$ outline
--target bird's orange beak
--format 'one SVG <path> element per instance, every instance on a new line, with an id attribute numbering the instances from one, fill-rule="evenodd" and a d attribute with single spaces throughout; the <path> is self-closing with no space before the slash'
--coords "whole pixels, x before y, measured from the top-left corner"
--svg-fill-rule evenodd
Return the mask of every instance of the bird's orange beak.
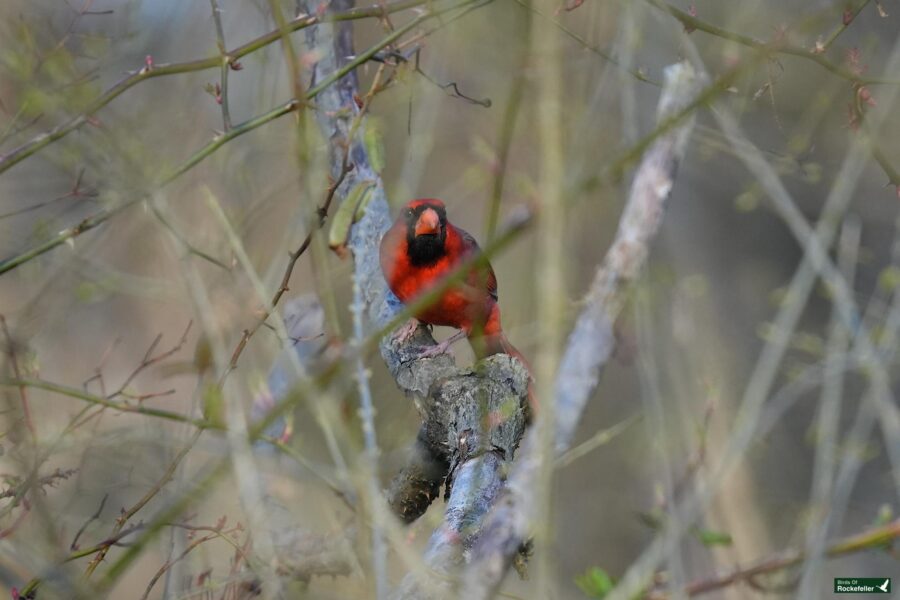
<path id="1" fill-rule="evenodd" d="M 435 235 L 440 233 L 440 220 L 439 216 L 435 210 L 431 208 L 428 208 L 421 213 L 415 227 L 415 235 L 417 236 L 425 234 L 430 234 Z"/>

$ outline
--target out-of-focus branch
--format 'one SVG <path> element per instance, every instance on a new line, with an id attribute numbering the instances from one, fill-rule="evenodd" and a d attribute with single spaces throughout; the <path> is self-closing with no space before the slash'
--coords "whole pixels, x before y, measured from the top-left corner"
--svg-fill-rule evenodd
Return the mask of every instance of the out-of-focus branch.
<path id="1" fill-rule="evenodd" d="M 288 261 L 279 287 L 274 294 L 269 305 L 264 308 L 264 312 L 257 320 L 252 327 L 244 330 L 238 343 L 235 347 L 230 358 L 228 370 L 224 373 L 223 377 L 236 368 L 239 359 L 251 337 L 262 327 L 280 301 L 282 297 L 289 289 L 290 280 L 297 262 L 310 245 L 314 234 L 319 229 L 324 226 L 326 218 L 337 189 L 350 169 L 348 163 L 344 161 L 341 172 L 336 180 L 329 185 L 325 200 L 321 206 L 317 207 L 316 214 L 317 218 L 316 227 L 311 228 L 297 250 L 290 252 Z"/>
<path id="2" fill-rule="evenodd" d="M 13 373 L 16 379 L 21 379 L 22 375 L 18 362 L 16 346 L 10 332 L 4 315 L 0 314 L 0 328 L 3 332 L 7 348 L 6 348 L 12 368 Z M 36 430 L 32 419 L 25 385 L 19 385 L 19 390 L 23 420 L 30 434 L 32 443 L 36 443 L 37 439 Z"/>
<path id="3" fill-rule="evenodd" d="M 623 305 L 630 285 L 638 276 L 662 221 L 665 205 L 673 186 L 678 164 L 684 153 L 693 122 L 692 117 L 657 139 L 647 151 L 635 175 L 626 207 L 620 221 L 616 237 L 597 273 L 585 300 L 585 305 L 568 340 L 556 380 L 556 412 L 555 451 L 558 455 L 568 447 L 585 405 L 598 383 L 601 371 L 611 356 L 615 345 L 613 325 Z M 487 517 L 478 541 L 472 550 L 470 563 L 464 575 L 463 596 L 467 598 L 489 598 L 500 583 L 515 555 L 531 532 L 533 508 L 529 500 L 543 461 L 553 458 L 541 456 L 535 429 L 525 436 L 519 460 L 514 464 L 505 492 Z M 702 80 L 687 63 L 667 67 L 663 90 L 658 109 L 658 120 L 663 121 L 690 104 L 702 87 Z"/>
<path id="4" fill-rule="evenodd" d="M 0 386 L 4 386 L 39 389 L 81 400 L 96 405 L 127 413 L 134 413 L 189 424 L 199 429 L 221 429 L 222 425 L 203 419 L 195 419 L 180 413 L 146 406 L 140 403 L 131 403 L 113 400 L 86 392 L 81 389 L 63 385 L 40 379 L 26 379 L 0 378 Z"/>
<path id="5" fill-rule="evenodd" d="M 146 200 L 146 195 L 136 194 L 133 198 L 112 208 L 103 210 L 60 232 L 55 236 L 21 253 L 0 262 L 0 275 L 55 248 L 104 223 L 111 218 L 133 205 Z M 318 81 L 317 85 L 311 87 L 306 95 L 306 100 L 311 100 L 366 62 L 385 47 L 393 43 L 403 35 L 424 22 L 458 8 L 472 5 L 477 0 L 464 0 L 458 3 L 424 13 L 390 34 L 367 50 L 354 57 L 339 68 L 329 72 Z M 184 174 L 227 143 L 244 134 L 298 109 L 301 103 L 294 99 L 267 112 L 235 126 L 227 132 L 217 136 L 183 163 L 160 180 L 157 187 L 163 187 Z M 0 158 L 0 173 L 3 164 Z"/>
<path id="6" fill-rule="evenodd" d="M 727 30 L 702 20 L 662 0 L 645 0 L 650 4 L 671 15 L 685 26 L 691 30 L 697 30 L 758 50 L 797 57 L 812 61 L 836 75 L 853 83 L 862 85 L 873 84 L 879 84 L 900 85 L 900 80 L 876 77 L 866 77 L 831 61 L 824 56 L 821 52 L 792 45 L 784 41 L 778 40 L 770 42 L 764 42 L 743 34 Z"/>
<path id="7" fill-rule="evenodd" d="M 605 61 L 613 65 L 620 70 L 629 74 L 639 81 L 657 86 L 660 85 L 640 69 L 628 68 L 623 67 L 620 61 L 610 53 L 590 44 L 585 38 L 563 24 L 558 19 L 543 12 L 524 0 L 515 0 L 524 8 L 532 12 L 553 25 L 567 36 L 589 51 L 599 56 Z"/>
<path id="8" fill-rule="evenodd" d="M 734 117 L 723 110 L 715 114 L 748 168 L 755 176 L 805 250 L 801 263 L 787 288 L 786 299 L 773 322 L 774 337 L 766 343 L 753 370 L 740 403 L 740 411 L 716 465 L 712 467 L 707 487 L 695 490 L 676 508 L 678 517 L 671 526 L 663 530 L 638 559 L 633 562 L 610 595 L 610 600 L 630 598 L 643 589 L 665 554 L 673 551 L 687 527 L 705 508 L 757 434 L 763 410 L 790 339 L 818 277 L 825 279 L 833 295 L 833 301 L 845 325 L 857 332 L 853 352 L 867 367 L 872 386 L 858 414 L 867 417 L 856 421 L 863 424 L 875 415 L 869 408 L 878 408 L 887 439 L 897 439 L 896 431 L 900 430 L 896 408 L 889 402 L 890 388 L 885 386 L 885 371 L 865 326 L 859 319 L 855 299 L 825 249 L 830 246 L 836 229 L 852 198 L 867 158 L 862 140 L 854 140 L 828 194 L 815 229 L 809 226 L 774 169 L 762 156 L 756 146 L 747 142 Z M 885 70 L 889 74 L 900 71 L 900 44 L 895 44 Z M 858 460 L 856 466 L 847 461 L 846 481 L 852 481 L 858 471 Z M 899 90 L 892 88 L 886 91 L 883 107 L 891 105 Z M 895 443 L 887 445 L 892 462 L 900 465 Z M 686 46 L 696 64 L 702 65 L 695 48 L 688 42 Z M 872 115 L 880 123 L 888 112 L 880 110 Z"/>
<path id="9" fill-rule="evenodd" d="M 352 543 L 352 531 L 345 535 L 324 535 L 302 534 L 294 530 L 289 537 L 279 541 L 279 560 L 277 568 L 279 573 L 301 581 L 308 581 L 314 576 L 328 575 L 333 576 L 347 576 L 356 569 L 356 559 Z"/>
<path id="10" fill-rule="evenodd" d="M 239 69 L 237 60 L 281 39 L 282 35 L 281 29 L 275 29 L 227 53 L 224 57 L 220 54 L 204 58 L 178 63 L 148 65 L 138 71 L 133 72 L 112 86 L 99 96 L 80 114 L 60 125 L 37 136 L 28 142 L 4 155 L 0 156 L 0 174 L 6 170 L 87 123 L 94 114 L 127 90 L 145 80 L 163 76 L 199 71 L 214 68 L 221 65 L 224 58 L 232 69 Z M 400 0 L 396 2 L 360 8 L 351 8 L 322 17 L 315 12 L 299 16 L 288 23 L 286 28 L 291 32 L 306 28 L 321 22 L 344 21 L 375 17 L 405 10 L 424 4 L 426 0 Z"/>
<path id="11" fill-rule="evenodd" d="M 102 210 L 73 226 L 60 231 L 57 235 L 19 254 L 0 261 L 0 274 L 7 272 L 75 238 L 84 233 L 97 227 L 131 206 L 147 199 L 146 195 L 137 194 L 134 198 L 108 209 Z M 234 127 L 227 132 L 216 137 L 160 181 L 159 187 L 164 186 L 184 174 L 231 140 L 296 110 L 300 104 L 295 101 L 291 101 Z"/>
<path id="12" fill-rule="evenodd" d="M 210 0 L 212 15 L 216 30 L 217 44 L 221 57 L 221 67 L 220 84 L 216 94 L 216 101 L 220 104 L 223 118 L 223 129 L 227 132 L 232 126 L 229 107 L 228 86 L 228 77 L 233 59 L 227 53 L 221 14 L 221 9 L 217 0 Z"/>
<path id="13" fill-rule="evenodd" d="M 796 566 L 804 560 L 804 553 L 799 551 L 790 551 L 760 560 L 749 566 L 737 569 L 728 573 L 689 583 L 684 590 L 685 596 L 694 597 L 742 583 L 756 585 L 755 578 Z M 863 551 L 884 548 L 900 537 L 900 520 L 896 520 L 888 524 L 862 532 L 831 544 L 825 551 L 825 555 L 832 558 Z M 665 600 L 671 597 L 666 593 L 652 591 L 645 596 L 647 600 Z"/>

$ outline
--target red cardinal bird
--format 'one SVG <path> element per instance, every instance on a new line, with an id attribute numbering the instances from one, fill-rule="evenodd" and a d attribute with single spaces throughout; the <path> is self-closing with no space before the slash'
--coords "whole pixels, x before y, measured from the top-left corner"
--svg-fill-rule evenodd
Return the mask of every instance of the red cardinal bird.
<path id="1" fill-rule="evenodd" d="M 470 234 L 448 222 L 444 203 L 436 199 L 417 199 L 408 203 L 381 242 L 380 251 L 381 267 L 390 288 L 403 303 L 412 302 L 457 268 L 461 262 L 481 251 L 478 244 Z M 398 332 L 398 337 L 405 338 L 412 334 L 420 321 L 428 324 L 453 327 L 462 331 L 422 353 L 426 356 L 431 356 L 445 352 L 449 345 L 463 336 L 467 336 L 478 358 L 499 353 L 505 353 L 520 359 L 530 372 L 530 367 L 522 355 L 506 338 L 501 327 L 496 278 L 492 268 L 488 265 L 483 269 L 474 269 L 462 280 L 448 289 L 432 304 L 420 312 Z"/>

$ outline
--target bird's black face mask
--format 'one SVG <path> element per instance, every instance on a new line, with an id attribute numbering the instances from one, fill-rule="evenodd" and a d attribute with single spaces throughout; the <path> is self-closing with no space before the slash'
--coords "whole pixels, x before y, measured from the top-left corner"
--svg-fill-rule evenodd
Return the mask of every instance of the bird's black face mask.
<path id="1" fill-rule="evenodd" d="M 413 265 L 420 266 L 432 264 L 442 257 L 445 252 L 446 228 L 447 222 L 445 209 L 440 205 L 422 204 L 406 211 L 408 254 L 410 261 Z"/>

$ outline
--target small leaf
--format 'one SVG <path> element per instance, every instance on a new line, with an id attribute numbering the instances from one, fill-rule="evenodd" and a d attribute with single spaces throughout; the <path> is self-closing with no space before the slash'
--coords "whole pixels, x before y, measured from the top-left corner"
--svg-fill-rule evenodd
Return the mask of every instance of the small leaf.
<path id="1" fill-rule="evenodd" d="M 225 428 L 225 414 L 224 399 L 220 389 L 214 383 L 210 383 L 203 389 L 202 404 L 202 412 L 204 419 L 217 427 Z"/>
<path id="2" fill-rule="evenodd" d="M 365 214 L 368 205 L 374 196 L 372 187 L 376 186 L 374 182 L 370 182 L 370 184 L 364 192 L 358 202 L 353 215 L 353 222 L 354 224 L 360 221 Z"/>
<path id="3" fill-rule="evenodd" d="M 346 245 L 349 237 L 351 225 L 357 220 L 357 216 L 362 214 L 372 195 L 369 190 L 376 184 L 372 181 L 368 180 L 360 182 L 353 187 L 339 207 L 332 218 L 328 239 L 329 247 L 342 258 L 346 255 Z"/>
<path id="4" fill-rule="evenodd" d="M 701 543 L 708 547 L 717 546 L 730 546 L 733 542 L 732 536 L 726 532 L 722 532 L 711 530 L 698 528 L 693 531 L 694 534 Z"/>
<path id="5" fill-rule="evenodd" d="M 83 303 L 89 303 L 96 299 L 98 292 L 98 287 L 93 282 L 87 281 L 83 281 L 76 286 L 74 291 L 77 301 Z"/>
<path id="6" fill-rule="evenodd" d="M 892 292 L 900 283 L 900 270 L 897 266 L 891 265 L 881 271 L 878 280 L 878 284 L 881 289 L 887 292 Z"/>
<path id="7" fill-rule="evenodd" d="M 378 120 L 374 118 L 369 118 L 366 123 L 363 139 L 369 158 L 370 165 L 374 171 L 378 173 L 382 172 L 385 166 L 385 162 L 380 125 Z"/>
<path id="8" fill-rule="evenodd" d="M 759 195 L 752 190 L 748 190 L 737 196 L 734 201 L 735 208 L 740 212 L 744 213 L 754 211 L 759 207 L 760 201 Z"/>
<path id="9" fill-rule="evenodd" d="M 873 524 L 876 528 L 877 527 L 885 526 L 893 520 L 894 516 L 892 508 L 890 504 L 884 504 L 880 506 L 877 516 Z"/>
<path id="10" fill-rule="evenodd" d="M 808 183 L 815 184 L 822 180 L 823 168 L 819 163 L 812 162 L 808 162 L 802 164 L 802 169 L 804 180 Z"/>
<path id="11" fill-rule="evenodd" d="M 591 567 L 582 575 L 576 577 L 575 582 L 578 587 L 589 597 L 599 599 L 604 598 L 615 586 L 615 582 L 606 571 L 599 567 Z"/>
<path id="12" fill-rule="evenodd" d="M 653 530 L 657 530 L 661 529 L 665 521 L 665 515 L 660 509 L 655 508 L 648 512 L 637 512 L 637 516 L 641 523 Z"/>

